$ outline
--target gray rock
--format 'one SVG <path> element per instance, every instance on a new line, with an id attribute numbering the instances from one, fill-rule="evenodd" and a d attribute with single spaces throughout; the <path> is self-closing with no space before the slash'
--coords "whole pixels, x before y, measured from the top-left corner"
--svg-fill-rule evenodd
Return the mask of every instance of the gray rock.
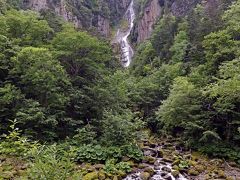
<path id="1" fill-rule="evenodd" d="M 171 172 L 171 169 L 170 168 L 165 166 L 164 168 L 163 166 L 161 170 L 169 173 Z"/>

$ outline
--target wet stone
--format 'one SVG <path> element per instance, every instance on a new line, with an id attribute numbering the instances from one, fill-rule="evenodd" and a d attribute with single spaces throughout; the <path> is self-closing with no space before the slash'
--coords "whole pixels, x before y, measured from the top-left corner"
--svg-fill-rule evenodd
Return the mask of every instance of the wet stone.
<path id="1" fill-rule="evenodd" d="M 172 178 L 169 174 L 163 177 L 165 180 L 172 180 Z"/>
<path id="2" fill-rule="evenodd" d="M 171 168 L 167 167 L 162 167 L 162 169 L 160 170 L 170 173 L 171 172 Z"/>
<path id="3" fill-rule="evenodd" d="M 161 170 L 161 167 L 159 166 L 154 166 L 154 170 Z"/>

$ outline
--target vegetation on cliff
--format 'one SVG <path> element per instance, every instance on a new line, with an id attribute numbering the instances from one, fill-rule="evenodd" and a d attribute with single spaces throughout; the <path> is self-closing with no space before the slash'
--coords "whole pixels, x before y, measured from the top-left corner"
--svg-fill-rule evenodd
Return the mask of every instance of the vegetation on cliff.
<path id="1" fill-rule="evenodd" d="M 143 162 L 154 163 L 154 159 L 144 157 L 141 148 L 146 146 L 140 142 L 148 137 L 145 129 L 150 129 L 155 136 L 164 137 L 172 136 L 179 141 L 182 148 L 190 148 L 212 156 L 232 160 L 240 164 L 240 93 L 240 50 L 240 0 L 229 6 L 223 1 L 221 7 L 210 12 L 204 4 L 199 5 L 184 17 L 174 17 L 170 12 L 166 11 L 159 21 L 150 39 L 138 46 L 131 68 L 122 70 L 108 42 L 93 36 L 85 32 L 76 30 L 73 25 L 62 21 L 58 16 L 46 13 L 41 14 L 30 11 L 16 10 L 17 0 L 10 3 L 0 0 L 0 135 L 0 163 L 4 163 L 0 168 L 0 178 L 9 179 L 15 177 L 21 177 L 27 179 L 92 179 L 121 178 L 126 176 L 137 163 Z M 196 170 L 203 172 L 202 168 L 196 165 L 192 160 L 175 154 L 174 158 L 177 168 L 184 168 L 195 167 L 187 174 L 195 174 Z M 87 1 L 93 9 L 101 11 L 99 7 L 98 1 Z M 148 176 L 153 172 L 149 169 L 142 174 Z M 147 147 L 156 146 L 156 144 L 148 142 Z M 166 155 L 172 147 L 163 152 L 157 152 Z M 12 171 L 12 165 L 17 167 Z"/>

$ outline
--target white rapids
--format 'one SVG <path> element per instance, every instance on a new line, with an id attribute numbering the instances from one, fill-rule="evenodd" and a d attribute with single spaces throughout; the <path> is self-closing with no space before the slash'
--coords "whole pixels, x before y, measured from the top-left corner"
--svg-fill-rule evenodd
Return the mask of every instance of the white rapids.
<path id="1" fill-rule="evenodd" d="M 115 40 L 119 45 L 120 43 L 121 53 L 121 60 L 122 64 L 124 67 L 128 67 L 130 65 L 132 58 L 134 54 L 133 48 L 131 46 L 128 40 L 128 38 L 134 26 L 135 15 L 134 8 L 134 0 L 132 0 L 124 16 L 124 19 L 127 20 L 128 24 L 128 28 L 127 30 L 123 30 L 120 26 L 119 28 L 116 35 Z"/>
<path id="2" fill-rule="evenodd" d="M 154 166 L 159 168 L 155 169 L 155 174 L 149 179 L 152 180 L 189 180 L 186 178 L 181 174 L 179 174 L 179 176 L 175 178 L 170 172 L 166 172 L 162 169 L 165 167 L 166 167 L 172 170 L 172 168 L 171 163 L 167 163 L 162 161 L 162 158 L 159 158 L 157 161 L 158 165 L 156 166 Z M 139 170 L 138 172 L 129 175 L 123 180 L 143 180 L 140 177 L 141 171 L 143 170 Z M 153 168 L 155 167 L 150 165 L 148 166 Z"/>

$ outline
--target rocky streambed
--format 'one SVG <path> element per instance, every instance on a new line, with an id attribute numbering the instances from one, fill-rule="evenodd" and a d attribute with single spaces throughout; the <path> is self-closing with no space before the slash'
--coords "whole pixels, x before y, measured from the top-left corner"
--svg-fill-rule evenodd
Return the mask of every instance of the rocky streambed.
<path id="1" fill-rule="evenodd" d="M 192 152 L 192 151 L 188 149 L 184 149 L 182 144 L 178 140 L 174 139 L 167 139 L 162 140 L 158 139 L 148 140 L 138 143 L 144 153 L 144 158 L 139 162 L 135 162 L 129 158 L 123 158 L 122 161 L 130 164 L 132 169 L 131 172 L 127 173 L 109 174 L 104 171 L 104 165 L 95 165 L 93 164 L 85 165 L 86 172 L 84 176 L 83 175 L 83 180 L 101 179 L 116 180 L 240 180 L 240 171 L 239 167 L 236 163 L 232 162 L 227 162 L 221 159 L 210 159 L 207 157 L 196 152 Z M 80 169 L 84 168 L 82 165 Z"/>
<path id="2" fill-rule="evenodd" d="M 145 141 L 141 144 L 144 154 L 144 158 L 141 163 L 137 165 L 133 172 L 126 177 L 125 180 L 240 180 L 240 170 L 236 163 L 232 162 L 227 162 L 223 160 L 219 159 L 211 159 L 199 153 L 186 149 L 182 148 L 183 146 L 178 141 L 171 139 L 165 140 Z"/>
<path id="3" fill-rule="evenodd" d="M 142 163 L 138 165 L 138 169 L 134 170 L 137 171 L 129 175 L 124 179 L 127 180 L 145 180 L 149 179 L 154 180 L 187 180 L 187 175 L 185 174 L 181 174 L 177 169 L 173 169 L 173 164 L 172 166 L 173 161 L 171 159 L 167 159 L 163 158 L 164 154 L 163 150 L 162 152 L 163 147 L 155 144 L 150 145 L 155 147 L 154 148 L 146 147 L 143 148 L 144 156 Z"/>

